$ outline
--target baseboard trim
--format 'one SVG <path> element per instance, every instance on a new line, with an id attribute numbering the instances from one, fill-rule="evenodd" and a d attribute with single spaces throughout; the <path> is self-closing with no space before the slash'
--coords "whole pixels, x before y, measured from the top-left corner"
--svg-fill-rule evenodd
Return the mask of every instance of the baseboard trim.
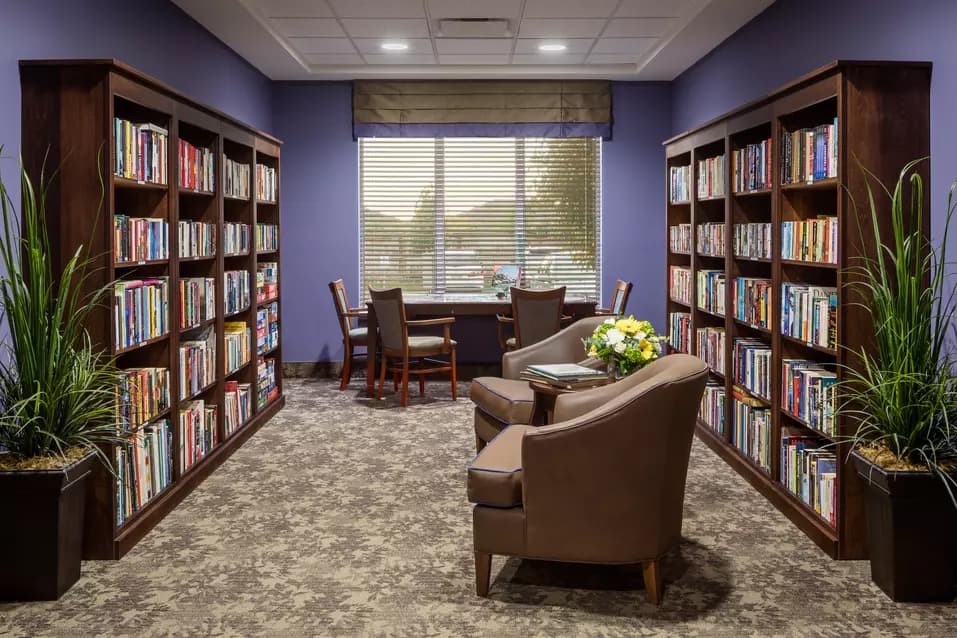
<path id="1" fill-rule="evenodd" d="M 294 362 L 284 360 L 282 369 L 284 378 L 339 378 L 342 368 L 342 361 Z M 501 366 L 497 363 L 458 363 L 457 368 L 458 379 L 467 380 L 482 376 L 501 376 Z M 361 362 L 353 369 L 352 378 L 365 374 L 365 362 Z"/>

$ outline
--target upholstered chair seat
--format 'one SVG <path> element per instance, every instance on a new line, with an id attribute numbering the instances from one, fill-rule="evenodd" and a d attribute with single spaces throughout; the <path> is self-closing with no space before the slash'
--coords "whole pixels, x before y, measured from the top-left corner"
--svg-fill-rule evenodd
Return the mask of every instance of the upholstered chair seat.
<path id="1" fill-rule="evenodd" d="M 359 327 L 357 328 L 353 328 L 349 330 L 349 337 L 354 345 L 367 345 L 368 341 L 367 327 Z"/>
<path id="2" fill-rule="evenodd" d="M 489 440 L 508 424 L 527 424 L 531 419 L 534 395 L 527 381 L 520 379 L 506 379 L 498 377 L 476 377 L 472 382 L 470 396 L 476 406 L 476 410 L 482 411 L 485 416 L 493 420 L 496 424 L 493 430 L 488 431 L 488 437 L 482 440 Z"/>
<path id="3" fill-rule="evenodd" d="M 523 434 L 534 426 L 512 425 L 503 430 L 473 460 L 469 465 L 467 482 L 469 502 L 496 507 L 514 507 L 522 504 L 521 442 Z"/>
<path id="4" fill-rule="evenodd" d="M 410 354 L 414 355 L 419 352 L 427 350 L 431 351 L 442 348 L 446 344 L 442 336 L 408 336 L 408 346 Z M 449 339 L 448 345 L 455 347 L 457 343 L 454 339 Z"/>

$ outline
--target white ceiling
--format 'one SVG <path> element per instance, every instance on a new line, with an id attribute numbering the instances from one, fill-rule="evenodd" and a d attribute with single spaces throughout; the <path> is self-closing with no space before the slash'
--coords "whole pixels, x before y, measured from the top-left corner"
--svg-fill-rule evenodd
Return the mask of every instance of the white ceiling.
<path id="1" fill-rule="evenodd" d="M 601 78 L 627 80 L 671 80 L 770 5 L 775 0 L 172 0 L 179 7 L 273 80 L 308 80 L 374 78 Z M 537 48 L 544 43 L 561 43 L 568 48 L 561 53 L 544 53 Z M 406 43 L 407 50 L 399 52 L 382 51 L 381 44 L 385 41 Z"/>

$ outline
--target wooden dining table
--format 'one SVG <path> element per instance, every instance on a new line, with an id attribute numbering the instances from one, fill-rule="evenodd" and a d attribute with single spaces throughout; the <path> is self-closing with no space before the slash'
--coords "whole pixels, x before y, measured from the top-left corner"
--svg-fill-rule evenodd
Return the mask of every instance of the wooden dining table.
<path id="1" fill-rule="evenodd" d="M 445 294 L 417 294 L 404 296 L 404 302 L 407 318 L 460 316 L 465 317 L 504 315 L 511 314 L 511 302 L 508 297 L 502 298 L 493 293 L 447 293 Z M 566 297 L 564 303 L 564 314 L 571 317 L 575 320 L 594 315 L 597 302 L 583 297 Z M 377 338 L 369 339 L 366 376 L 367 396 L 374 396 L 378 342 Z M 369 335 L 377 335 L 377 320 L 372 301 L 368 302 L 367 330 Z"/>

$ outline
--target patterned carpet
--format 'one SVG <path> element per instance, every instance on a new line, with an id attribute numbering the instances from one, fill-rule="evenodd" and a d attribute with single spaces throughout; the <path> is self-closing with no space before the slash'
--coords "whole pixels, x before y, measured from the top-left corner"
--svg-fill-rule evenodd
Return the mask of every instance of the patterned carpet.
<path id="1" fill-rule="evenodd" d="M 81 580 L 58 603 L 0 604 L 0 636 L 151 636 L 155 635 L 276 636 L 340 635 L 459 636 L 613 636 L 957 636 L 957 605 L 895 605 L 870 583 L 866 562 L 832 562 L 703 445 L 695 443 L 688 485 L 683 546 L 665 561 L 665 599 L 658 609 L 645 602 L 640 568 L 610 568 L 495 559 L 489 600 L 473 594 L 470 509 L 465 499 L 464 466 L 472 454 L 471 405 L 467 399 L 451 402 L 446 384 L 429 384 L 429 399 L 414 398 L 406 411 L 391 397 L 379 404 L 359 397 L 357 379 L 346 394 L 336 391 L 332 382 L 289 380 L 287 406 L 120 562 L 86 562 Z"/>

